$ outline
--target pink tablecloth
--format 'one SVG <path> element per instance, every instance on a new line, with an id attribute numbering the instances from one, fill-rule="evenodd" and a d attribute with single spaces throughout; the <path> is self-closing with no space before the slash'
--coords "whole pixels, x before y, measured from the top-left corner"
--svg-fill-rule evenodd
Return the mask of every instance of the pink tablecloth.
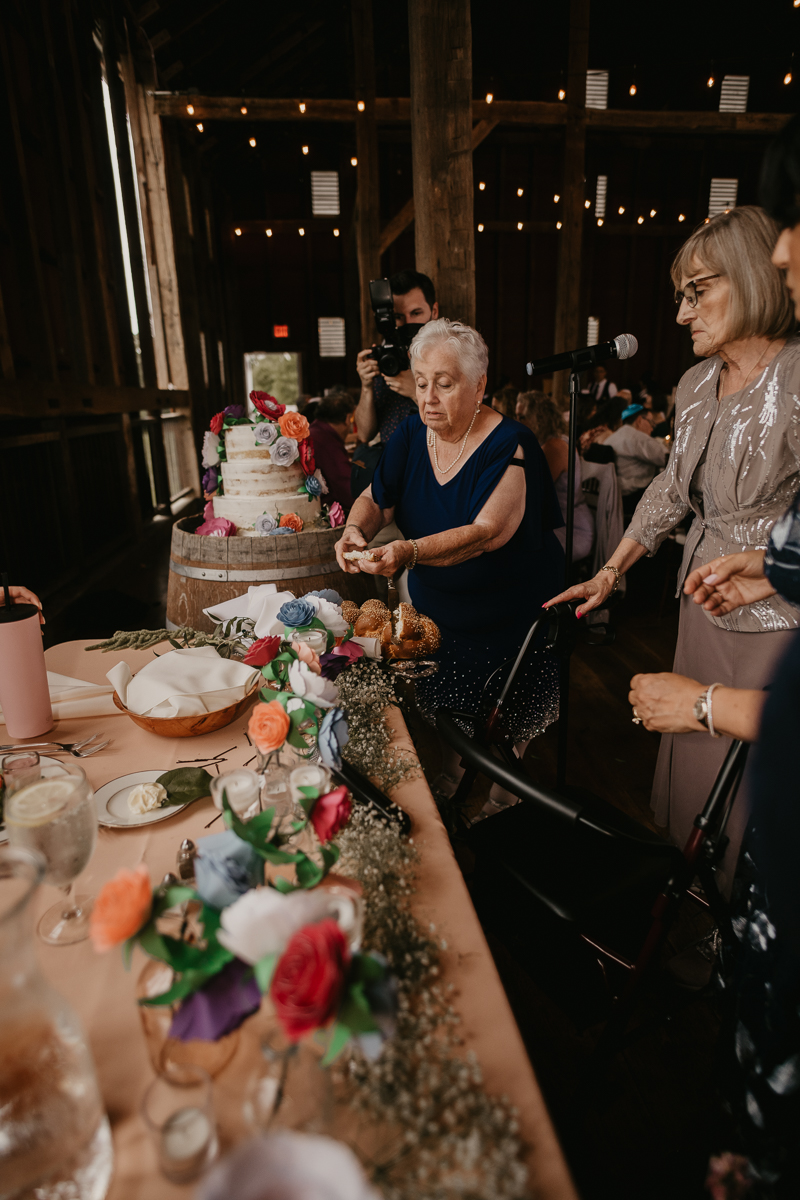
<path id="1" fill-rule="evenodd" d="M 414 840 L 422 856 L 415 910 L 421 922 L 433 922 L 449 947 L 441 956 L 445 979 L 455 985 L 454 1007 L 460 1012 L 466 1046 L 476 1051 L 489 1091 L 508 1095 L 519 1110 L 522 1133 L 530 1146 L 528 1157 L 532 1195 L 543 1200 L 573 1200 L 576 1195 L 535 1078 L 470 899 L 427 785 L 420 777 L 401 785 L 392 796 L 412 816 Z M 157 1172 L 154 1153 L 138 1115 L 139 1100 L 152 1077 L 134 997 L 134 986 L 143 958 L 127 973 L 117 952 L 97 956 L 88 942 L 59 950 L 39 943 L 43 968 L 55 987 L 72 1002 L 87 1029 L 114 1135 L 116 1167 L 111 1200 L 169 1200 L 190 1195 L 192 1188 L 169 1185 Z M 112 739 L 107 749 L 83 761 L 89 781 L 96 787 L 135 770 L 170 769 L 179 761 L 227 751 L 226 770 L 243 764 L 254 754 L 244 735 L 247 718 L 203 738 L 166 740 L 140 730 L 124 715 L 116 717 L 60 721 L 51 736 L 67 742 L 97 731 Z M 133 867 L 144 860 L 155 882 L 175 867 L 175 855 L 182 838 L 200 838 L 215 812 L 209 798 L 168 820 L 136 830 L 100 829 L 96 852 L 77 889 L 94 894 L 121 866 Z M 101 682 L 109 668 L 122 658 L 136 671 L 153 657 L 151 652 L 84 653 L 89 642 L 72 642 L 52 647 L 46 654 L 48 669 L 92 682 Z M 247 1051 L 244 1045 L 218 1081 L 218 1102 L 232 1107 L 238 1100 L 225 1086 L 225 1075 Z M 397 743 L 414 752 L 401 715 L 394 709 L 391 718 Z M 38 899 L 42 910 L 55 900 L 54 890 L 44 886 Z"/>

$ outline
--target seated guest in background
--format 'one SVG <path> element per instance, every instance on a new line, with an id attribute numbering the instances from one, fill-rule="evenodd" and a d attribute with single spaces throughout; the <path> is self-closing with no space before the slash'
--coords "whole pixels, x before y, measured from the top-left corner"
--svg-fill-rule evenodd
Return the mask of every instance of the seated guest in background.
<path id="1" fill-rule="evenodd" d="M 694 353 L 704 360 L 684 375 L 677 389 L 675 436 L 669 461 L 647 490 L 620 545 L 596 577 L 557 596 L 551 602 L 582 597 L 581 614 L 606 601 L 620 575 L 645 554 L 654 554 L 671 530 L 691 513 L 695 516 L 686 540 L 677 587 L 697 568 L 728 553 L 762 546 L 772 527 L 800 488 L 800 339 L 790 336 L 795 319 L 775 252 L 779 230 L 760 208 L 744 205 L 712 218 L 691 235 L 672 263 L 679 323 L 691 327 Z M 682 596 L 674 671 L 694 679 L 708 679 L 731 688 L 762 689 L 800 622 L 798 611 L 778 596 L 718 618 Z M 651 801 L 658 823 L 668 825 L 671 840 L 683 846 L 731 743 L 696 732 L 679 738 L 663 733 Z"/>
<path id="2" fill-rule="evenodd" d="M 485 683 L 498 667 L 517 653 L 551 585 L 563 578 L 563 553 L 553 530 L 562 522 L 548 466 L 536 439 L 524 425 L 501 415 L 482 403 L 489 356 L 481 335 L 465 324 L 440 319 L 430 323 L 415 338 L 410 351 L 420 411 L 404 422 L 388 444 L 370 488 L 357 498 L 335 553 L 342 569 L 391 577 L 407 566 L 411 599 L 418 611 L 434 620 L 442 634 L 438 674 L 416 681 L 416 701 L 424 717 L 431 722 L 441 706 L 477 713 Z M 519 751 L 558 716 L 558 671 L 555 660 L 538 650 L 518 679 L 506 707 L 509 728 Z M 396 519 L 406 536 L 372 551 L 373 560 L 345 560 L 343 554 L 364 550 L 379 528 Z M 441 789 L 455 790 L 458 758 L 447 756 Z"/>
<path id="3" fill-rule="evenodd" d="M 632 514 L 637 504 L 656 475 L 666 464 L 668 452 L 663 444 L 652 437 L 652 426 L 642 405 L 632 404 L 622 411 L 621 426 L 605 440 L 605 445 L 612 448 L 616 456 L 616 467 L 623 499 L 623 507 L 626 514 Z"/>
<path id="4" fill-rule="evenodd" d="M 541 401 L 549 399 L 546 393 L 539 391 L 519 392 L 515 407 L 515 419 L 524 424 L 533 430 L 531 422 L 530 413 L 534 405 Z"/>
<path id="5" fill-rule="evenodd" d="M 630 392 L 621 391 L 615 398 L 600 406 L 590 419 L 586 429 L 580 434 L 578 442 L 580 451 L 589 461 L 606 462 L 616 461 L 613 449 L 601 456 L 589 453 L 593 448 L 597 450 L 621 425 L 622 413 L 630 402 Z"/>
<path id="6" fill-rule="evenodd" d="M 527 423 L 536 436 L 543 451 L 556 489 L 562 517 L 566 521 L 568 485 L 569 438 L 564 432 L 561 412 L 552 398 L 538 393 L 529 393 L 539 397 L 528 404 Z M 575 477 L 575 496 L 572 561 L 584 558 L 591 552 L 594 536 L 594 521 L 593 516 L 583 497 L 580 459 L 576 450 Z M 561 527 L 554 531 L 562 546 L 566 548 L 566 527 Z"/>
<path id="7" fill-rule="evenodd" d="M 350 485 L 351 463 L 345 447 L 345 441 L 352 427 L 353 413 L 356 406 L 354 399 L 346 392 L 333 392 L 316 402 L 310 432 L 316 465 L 322 472 L 328 487 L 328 495 L 324 498 L 327 505 L 337 500 L 347 513 L 353 504 Z"/>
<path id="8" fill-rule="evenodd" d="M 502 415 L 511 419 L 515 419 L 517 397 L 518 393 L 517 389 L 512 385 L 507 385 L 497 391 L 492 395 L 491 407 Z"/>

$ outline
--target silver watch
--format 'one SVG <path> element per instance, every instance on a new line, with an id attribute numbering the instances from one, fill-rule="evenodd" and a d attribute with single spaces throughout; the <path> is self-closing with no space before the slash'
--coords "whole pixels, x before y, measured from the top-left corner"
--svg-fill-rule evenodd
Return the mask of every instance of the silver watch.
<path id="1" fill-rule="evenodd" d="M 693 714 L 695 719 L 708 730 L 708 689 L 705 689 L 696 699 L 693 706 Z"/>

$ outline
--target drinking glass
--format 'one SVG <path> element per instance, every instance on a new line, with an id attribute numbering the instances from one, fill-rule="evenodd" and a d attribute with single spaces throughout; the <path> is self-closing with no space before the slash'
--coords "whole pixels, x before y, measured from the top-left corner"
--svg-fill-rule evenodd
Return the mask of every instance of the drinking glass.
<path id="1" fill-rule="evenodd" d="M 93 792 L 82 769 L 74 763 L 62 763 L 62 775 L 32 781 L 6 799 L 5 818 L 11 844 L 38 851 L 48 864 L 44 880 L 63 890 L 65 898 L 47 910 L 39 922 L 38 933 L 43 940 L 54 945 L 70 945 L 87 938 L 93 899 L 85 895 L 70 897 L 73 882 L 87 866 L 93 852 L 97 835 L 97 814 Z"/>
<path id="2" fill-rule="evenodd" d="M 142 1117 L 154 1140 L 162 1173 L 171 1182 L 181 1184 L 197 1179 L 218 1155 L 218 1139 L 213 1110 L 212 1081 L 207 1072 L 192 1064 L 185 1064 L 156 1078 L 145 1093 L 141 1107 Z"/>
<path id="3" fill-rule="evenodd" d="M 0 776 L 4 785 L 6 798 L 28 784 L 41 778 L 41 772 L 40 759 L 38 753 L 29 750 L 5 755 L 0 761 Z"/>

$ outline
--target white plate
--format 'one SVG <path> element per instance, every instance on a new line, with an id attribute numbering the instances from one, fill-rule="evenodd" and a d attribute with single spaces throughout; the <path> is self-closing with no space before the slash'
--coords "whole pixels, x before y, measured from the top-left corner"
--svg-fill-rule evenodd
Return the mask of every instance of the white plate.
<path id="1" fill-rule="evenodd" d="M 128 806 L 128 798 L 133 788 L 140 784 L 156 782 L 169 768 L 160 770 L 140 771 L 120 777 L 104 785 L 95 791 L 95 799 L 99 825 L 117 828 L 137 827 L 165 820 L 187 807 L 186 803 L 158 808 L 142 814 L 133 813 Z"/>
<path id="2" fill-rule="evenodd" d="M 56 758 L 41 756 L 40 761 L 41 771 L 42 777 L 47 778 L 59 775 L 66 773 L 62 763 Z M 0 825 L 0 844 L 4 843 L 9 839 L 5 825 Z"/>

